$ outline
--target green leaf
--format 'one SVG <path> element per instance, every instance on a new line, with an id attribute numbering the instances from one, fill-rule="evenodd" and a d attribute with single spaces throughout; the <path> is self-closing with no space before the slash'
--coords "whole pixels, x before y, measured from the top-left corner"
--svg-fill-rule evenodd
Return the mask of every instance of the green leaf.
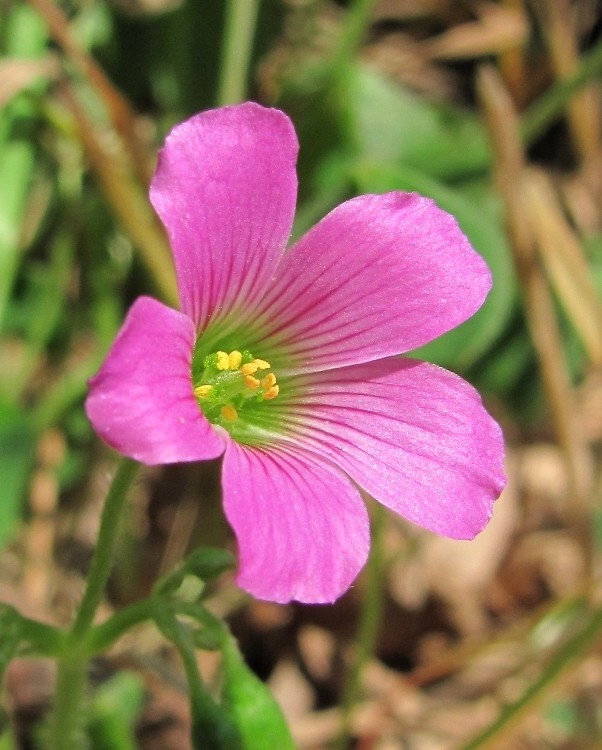
<path id="1" fill-rule="evenodd" d="M 508 396 L 512 389 L 520 387 L 521 381 L 524 377 L 529 377 L 536 367 L 533 346 L 524 328 L 518 328 L 511 335 L 496 343 L 495 350 L 478 364 L 478 372 L 475 379 L 478 387 L 483 388 L 487 391 Z"/>
<path id="2" fill-rule="evenodd" d="M 131 672 L 120 672 L 107 681 L 96 691 L 91 707 L 89 730 L 95 750 L 136 750 L 137 746 L 134 733 L 134 724 L 144 706 L 145 692 L 144 686 L 140 677 Z"/>
<path id="3" fill-rule="evenodd" d="M 350 80 L 351 92 L 351 111 L 354 121 L 356 143 L 361 156 L 388 164 L 403 163 L 433 177 L 454 179 L 483 172 L 491 162 L 488 138 L 481 120 L 475 114 L 447 105 L 431 103 L 359 65 Z"/>
<path id="4" fill-rule="evenodd" d="M 184 562 L 183 567 L 187 573 L 194 575 L 204 581 L 209 581 L 216 578 L 227 569 L 234 567 L 236 561 L 232 553 L 222 548 L 205 547 L 196 550 L 188 556 Z"/>
<path id="5" fill-rule="evenodd" d="M 26 4 L 14 4 L 6 20 L 6 28 L 4 37 L 6 41 L 6 56 L 37 57 L 44 52 L 48 39 L 45 25 L 40 15 L 30 6 Z"/>
<path id="6" fill-rule="evenodd" d="M 234 721 L 241 735 L 243 750 L 294 750 L 294 744 L 285 720 L 279 707 L 269 690 L 246 665 L 241 655 L 235 640 L 231 635 L 227 635 L 222 644 L 222 661 L 224 680 L 222 695 L 222 704 Z"/>
<path id="7" fill-rule="evenodd" d="M 476 361 L 491 345 L 503 331 L 514 309 L 517 293 L 507 240 L 501 221 L 489 204 L 487 187 L 481 186 L 478 192 L 466 188 L 466 196 L 460 187 L 453 189 L 406 165 L 388 166 L 372 163 L 366 163 L 359 166 L 354 172 L 360 191 L 377 193 L 395 190 L 415 191 L 434 199 L 439 207 L 453 214 L 475 248 L 485 259 L 493 275 L 493 287 L 486 301 L 480 310 L 465 323 L 412 354 L 425 358 L 452 369 L 464 370 Z"/>
<path id="8" fill-rule="evenodd" d="M 0 493 L 0 548 L 10 538 L 14 531 L 20 515 L 22 498 L 29 476 L 34 456 L 35 436 L 28 420 L 26 420 L 21 409 L 14 405 L 0 402 L 0 475 L 2 482 Z"/>
<path id="9" fill-rule="evenodd" d="M 35 152 L 32 144 L 21 137 L 13 137 L 13 133 L 18 134 L 27 133 L 27 125 L 35 109 L 30 99 L 18 95 L 6 106 L 1 108 L 0 127 L 0 324 L 3 319 L 8 297 L 11 290 L 19 259 L 19 243 L 26 200 L 35 165 Z M 38 58 L 46 51 L 47 33 L 39 14 L 26 4 L 14 4 L 7 14 L 5 34 L 5 53 L 7 57 L 28 58 Z"/>
<path id="10" fill-rule="evenodd" d="M 10 141 L 0 143 L 0 324 L 2 320 L 19 262 L 19 239 L 24 208 L 34 166 L 34 150 L 27 142 Z"/>
<path id="11" fill-rule="evenodd" d="M 0 682 L 6 669 L 12 659 L 18 647 L 22 637 L 21 619 L 18 613 L 11 607 L 4 604 L 0 604 Z"/>
<path id="12" fill-rule="evenodd" d="M 0 750 L 18 750 L 11 724 L 11 720 L 6 710 L 0 706 Z"/>

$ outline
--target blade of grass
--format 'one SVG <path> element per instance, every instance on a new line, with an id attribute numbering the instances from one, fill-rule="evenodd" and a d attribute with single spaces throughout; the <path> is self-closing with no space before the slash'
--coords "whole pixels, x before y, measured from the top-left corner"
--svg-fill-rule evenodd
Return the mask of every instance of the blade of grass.
<path id="1" fill-rule="evenodd" d="M 90 83 L 106 106 L 113 124 L 123 139 L 129 156 L 133 159 L 134 169 L 138 179 L 147 188 L 152 175 L 152 164 L 137 135 L 135 115 L 128 101 L 117 89 L 102 69 L 73 36 L 67 17 L 59 6 L 50 0 L 28 0 L 29 4 L 37 11 L 46 24 L 50 34 L 76 69 Z"/>
<path id="2" fill-rule="evenodd" d="M 250 62 L 259 6 L 259 0 L 226 0 L 226 19 L 221 62 L 221 73 L 217 97 L 219 106 L 238 103 L 244 100 L 246 93 Z"/>
<path id="3" fill-rule="evenodd" d="M 369 23 L 370 15 L 376 0 L 353 0 L 347 11 L 339 42 L 331 62 L 335 76 L 344 75 L 347 69 L 351 64 L 356 51 L 364 36 Z"/>
<path id="4" fill-rule="evenodd" d="M 78 101 L 72 87 L 64 81 L 59 87 L 62 99 L 77 124 L 78 137 L 97 177 L 105 197 L 115 216 L 140 252 L 143 261 L 151 273 L 159 291 L 167 302 L 177 305 L 177 295 L 174 268 L 166 238 L 152 210 L 148 200 L 130 174 L 125 170 L 119 155 L 106 147 L 97 130 Z"/>
<path id="5" fill-rule="evenodd" d="M 562 114 L 568 103 L 585 85 L 599 77 L 602 73 L 602 40 L 599 40 L 593 48 L 582 55 L 578 65 L 570 75 L 558 81 L 536 100 L 526 111 L 522 116 L 520 129 L 523 141 L 527 145 L 531 144 Z"/>
<path id="6" fill-rule="evenodd" d="M 554 287 L 559 299 L 588 353 L 590 360 L 597 365 L 602 364 L 602 306 L 585 256 L 578 240 L 564 216 L 562 209 L 549 181 L 542 172 L 530 170 L 525 184 L 532 223 L 537 237 L 540 254 L 550 281 Z"/>
<path id="7" fill-rule="evenodd" d="M 567 673 L 570 669 L 576 666 L 586 653 L 596 645 L 602 634 L 602 607 L 592 613 L 582 628 L 564 643 L 548 661 L 538 678 L 532 682 L 520 698 L 503 709 L 497 719 L 479 734 L 462 746 L 459 750 L 481 750 L 503 741 L 508 748 L 508 734 L 534 707 L 543 701 L 548 694 Z"/>
<path id="8" fill-rule="evenodd" d="M 554 2 L 536 3 L 534 7 L 541 17 L 544 36 L 547 41 L 552 66 L 557 80 L 562 81 L 573 75 L 579 66 L 578 35 L 576 24 L 577 15 L 567 0 L 554 0 Z M 600 127 L 599 108 L 593 90 L 585 88 L 572 96 L 566 105 L 566 116 L 573 148 L 583 162 L 596 157 L 599 151 Z"/>
<path id="9" fill-rule="evenodd" d="M 495 69 L 488 67 L 479 71 L 478 90 L 491 136 L 494 158 L 494 174 L 505 207 L 506 217 L 519 283 L 522 288 L 526 320 L 537 355 L 544 387 L 566 466 L 569 488 L 567 508 L 576 535 L 583 546 L 588 564 L 591 570 L 593 549 L 590 503 L 593 477 L 591 456 L 584 438 L 577 425 L 574 394 L 566 368 L 564 349 L 552 296 L 538 256 L 538 247 L 528 206 L 524 158 L 519 131 L 518 119 L 508 93 Z"/>

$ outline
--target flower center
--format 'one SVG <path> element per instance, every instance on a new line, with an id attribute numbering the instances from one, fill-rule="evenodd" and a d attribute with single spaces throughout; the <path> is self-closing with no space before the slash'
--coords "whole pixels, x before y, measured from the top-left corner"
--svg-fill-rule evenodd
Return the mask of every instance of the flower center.
<path id="1" fill-rule="evenodd" d="M 268 362 L 254 357 L 249 351 L 234 350 L 230 352 L 218 351 L 205 356 L 203 362 L 204 369 L 194 386 L 194 394 L 203 413 L 210 422 L 220 425 L 231 432 L 241 413 L 249 402 L 259 403 L 273 400 L 279 394 L 279 386 Z"/>

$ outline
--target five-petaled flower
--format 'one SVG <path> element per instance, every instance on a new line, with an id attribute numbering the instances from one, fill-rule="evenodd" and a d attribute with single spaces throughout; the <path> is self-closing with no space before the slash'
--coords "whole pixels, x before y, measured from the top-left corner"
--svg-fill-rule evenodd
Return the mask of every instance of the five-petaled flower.
<path id="1" fill-rule="evenodd" d="M 401 192 L 357 197 L 337 207 L 286 252 L 295 208 L 297 138 L 284 113 L 249 103 L 202 113 L 175 127 L 165 142 L 150 192 L 151 201 L 167 229 L 175 261 L 181 312 L 145 296 L 136 300 L 100 371 L 91 381 L 86 411 L 100 437 L 119 452 L 149 465 L 223 458 L 222 481 L 225 512 L 239 542 L 239 585 L 259 598 L 275 601 L 332 602 L 349 587 L 366 560 L 369 547 L 369 519 L 358 486 L 392 510 L 420 526 L 453 538 L 471 538 L 485 526 L 504 483 L 502 434 L 474 389 L 458 376 L 430 364 L 398 356 L 424 344 L 466 320 L 481 306 L 491 286 L 490 273 L 451 217 L 426 198 Z"/>

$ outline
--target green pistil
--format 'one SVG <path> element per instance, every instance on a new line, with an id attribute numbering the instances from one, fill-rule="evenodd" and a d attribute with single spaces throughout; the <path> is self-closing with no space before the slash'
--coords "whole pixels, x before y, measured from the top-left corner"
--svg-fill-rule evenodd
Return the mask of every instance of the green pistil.
<path id="1" fill-rule="evenodd" d="M 228 353 L 222 350 L 206 355 L 203 361 L 203 372 L 195 381 L 194 392 L 199 406 L 208 420 L 223 427 L 235 437 L 248 432 L 251 425 L 245 424 L 243 412 L 248 403 L 260 404 L 272 400 L 278 395 L 279 389 L 269 363 L 261 359 L 257 359 L 247 350 L 235 350 Z"/>

